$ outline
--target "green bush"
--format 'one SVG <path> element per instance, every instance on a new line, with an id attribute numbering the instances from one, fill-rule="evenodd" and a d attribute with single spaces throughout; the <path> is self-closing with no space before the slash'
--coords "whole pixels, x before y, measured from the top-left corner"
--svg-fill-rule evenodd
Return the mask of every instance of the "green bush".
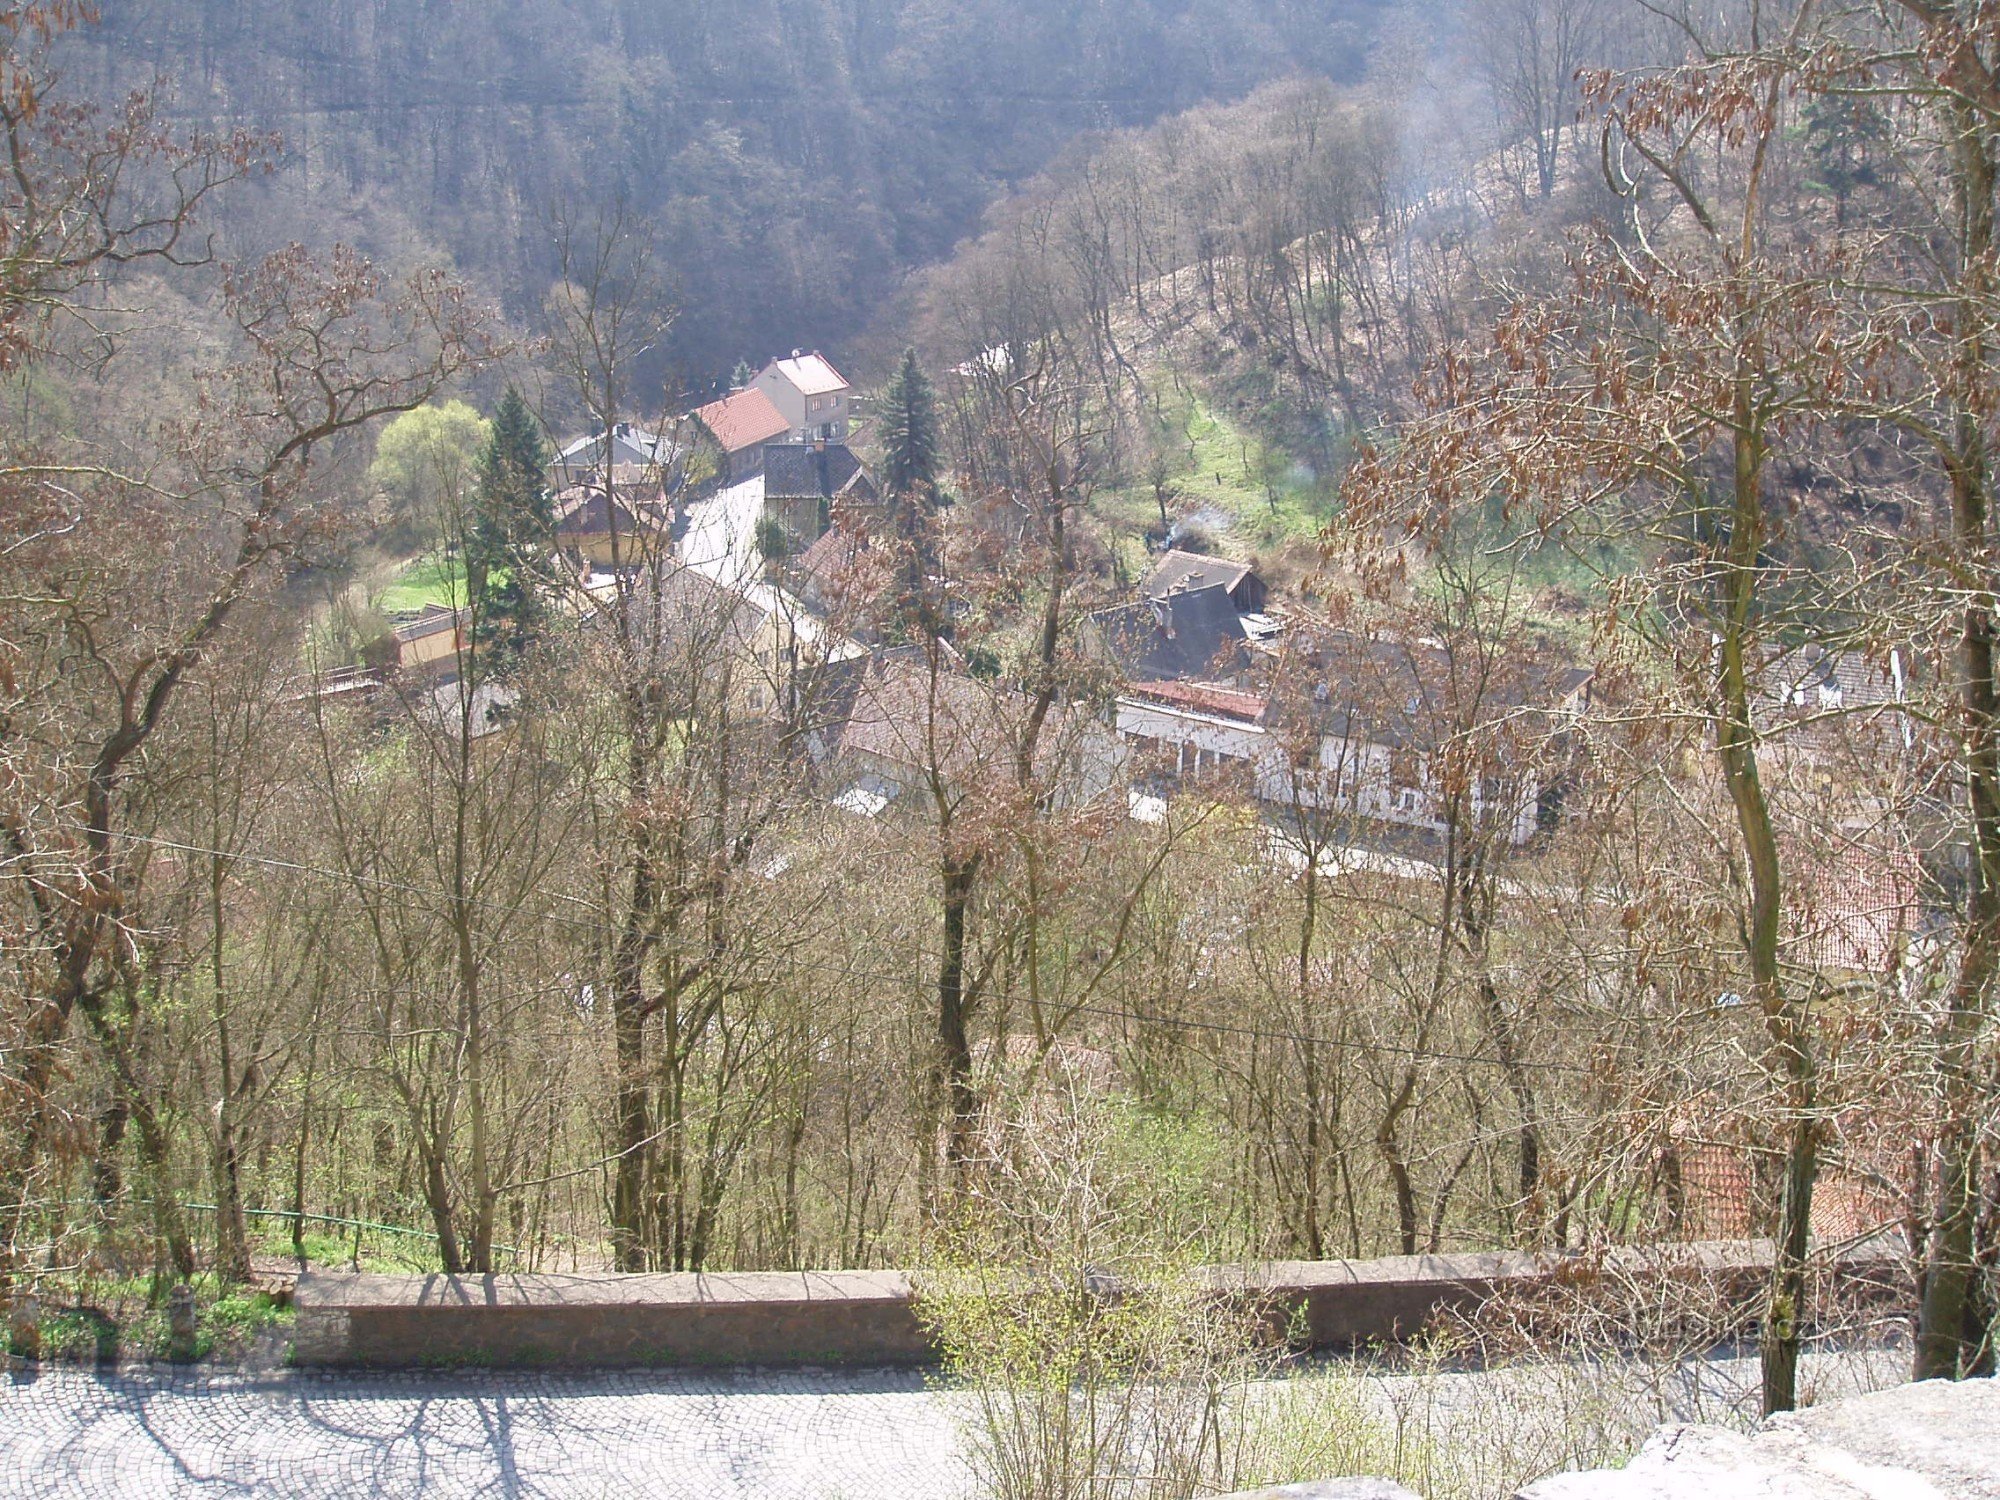
<path id="1" fill-rule="evenodd" d="M 942 1350 L 947 1378 L 966 1388 L 967 1447 L 983 1494 L 1002 1500 L 1174 1500 L 1230 1489 L 1238 1466 L 1245 1389 L 1275 1358 L 1266 1311 L 1238 1288 L 1220 1288 L 1201 1265 L 1210 1240 L 1205 1219 L 1171 1183 L 1181 1144 L 1128 1105 L 1105 1096 L 1085 1067 L 1058 1054 L 1006 1088 L 986 1117 L 975 1156 L 955 1188 L 955 1205 L 933 1237 L 931 1262 L 919 1273 L 919 1308 Z"/>

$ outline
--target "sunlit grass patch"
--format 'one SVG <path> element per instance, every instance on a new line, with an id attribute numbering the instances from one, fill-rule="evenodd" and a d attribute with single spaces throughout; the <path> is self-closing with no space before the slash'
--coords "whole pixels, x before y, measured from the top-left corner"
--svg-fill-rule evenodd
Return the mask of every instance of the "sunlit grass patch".
<path id="1" fill-rule="evenodd" d="M 462 560 L 454 556 L 428 554 L 406 563 L 372 599 L 373 607 L 387 615 L 418 612 L 431 603 L 454 608 L 466 603 L 466 584 Z"/>

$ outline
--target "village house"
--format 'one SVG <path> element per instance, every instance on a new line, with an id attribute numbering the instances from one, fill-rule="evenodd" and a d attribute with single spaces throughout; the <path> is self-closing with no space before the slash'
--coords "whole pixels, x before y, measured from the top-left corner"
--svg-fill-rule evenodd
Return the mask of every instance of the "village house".
<path id="1" fill-rule="evenodd" d="M 1231 604 L 1240 615 L 1262 614 L 1268 602 L 1268 587 L 1249 564 L 1202 554 L 1171 549 L 1161 554 L 1142 585 L 1143 597 L 1153 600 L 1163 600 L 1176 593 L 1216 586 L 1222 587 Z"/>
<path id="2" fill-rule="evenodd" d="M 387 686 L 382 667 L 368 664 L 347 664 L 326 668 L 293 678 L 289 681 L 280 701 L 289 704 L 371 704 Z"/>
<path id="3" fill-rule="evenodd" d="M 1938 910 L 1952 906 L 1970 877 L 1970 860 L 1952 803 L 1962 794 L 1956 774 L 1940 771 L 1923 717 L 1912 708 L 1927 664 L 1906 646 L 1873 656 L 1809 644 L 1775 653 L 1759 675 L 1754 709 L 1765 786 L 1777 806 L 1799 811 L 1784 839 L 1786 946 L 1789 961 L 1845 978 L 1895 973 Z"/>
<path id="4" fill-rule="evenodd" d="M 1170 681 L 1132 683 L 1116 698 L 1114 718 L 1117 734 L 1135 753 L 1131 768 L 1137 778 L 1163 785 L 1179 785 L 1221 770 L 1238 769 L 1260 778 L 1281 773 L 1282 754 L 1266 723 L 1269 707 L 1267 700 L 1255 694 L 1204 685 Z"/>
<path id="5" fill-rule="evenodd" d="M 394 652 L 394 665 L 405 670 L 438 669 L 438 664 L 452 665 L 467 646 L 471 617 L 469 610 L 433 602 L 425 605 L 415 617 L 393 626 L 391 636 Z"/>
<path id="6" fill-rule="evenodd" d="M 879 501 L 877 488 L 851 449 L 838 442 L 770 443 L 764 449 L 764 518 L 783 528 L 795 553 L 803 552 L 829 530 L 836 505 L 851 519 L 872 514 Z"/>
<path id="7" fill-rule="evenodd" d="M 411 705 L 412 711 L 430 728 L 454 740 L 461 739 L 477 749 L 487 750 L 512 727 L 519 694 L 515 689 L 490 679 L 471 684 L 455 674 L 438 683 Z"/>
<path id="8" fill-rule="evenodd" d="M 1665 1217 L 1657 1232 L 1661 1238 L 1681 1241 L 1746 1240 L 1768 1232 L 1776 1204 L 1768 1143 L 1754 1139 L 1742 1114 L 1713 1098 L 1697 1097 L 1666 1113 L 1654 1151 L 1654 1167 Z M 1908 1211 L 1895 1188 L 1909 1158 L 1914 1131 L 1906 1121 L 1900 1129 L 1861 1111 L 1845 1115 L 1836 1152 L 1827 1152 L 1811 1197 L 1810 1234 L 1821 1243 L 1854 1242 L 1903 1223 Z"/>
<path id="9" fill-rule="evenodd" d="M 1914 746 L 1918 721 L 1909 711 L 1916 662 L 1909 651 L 1896 647 L 1880 658 L 1809 644 L 1775 653 L 1759 675 L 1752 707 L 1767 756 L 1790 767 L 1811 766 L 1820 772 L 1822 782 L 1842 767 L 1853 773 L 1850 792 L 1860 795 L 1862 782 L 1878 783 L 1883 775 L 1893 775 Z"/>
<path id="10" fill-rule="evenodd" d="M 1082 642 L 1086 651 L 1113 668 L 1127 681 L 1198 681 L 1245 687 L 1250 669 L 1249 635 L 1227 587 L 1219 581 L 1092 612 L 1083 623 Z"/>
<path id="11" fill-rule="evenodd" d="M 641 572 L 627 592 L 625 605 L 631 620 L 630 638 L 651 655 L 658 670 L 668 678 L 699 679 L 724 688 L 733 712 L 754 718 L 768 711 L 775 699 L 775 685 L 766 669 L 768 611 L 753 604 L 742 592 L 671 560 Z"/>
<path id="12" fill-rule="evenodd" d="M 1138 600 L 1093 612 L 1084 622 L 1082 641 L 1085 651 L 1112 667 L 1123 680 L 1138 682 L 1202 682 L 1246 691 L 1279 627 L 1265 612 L 1269 589 L 1248 563 L 1171 549 L 1160 556 L 1142 584 Z"/>
<path id="13" fill-rule="evenodd" d="M 1016 773 L 1014 754 L 1030 700 L 1015 690 L 975 678 L 949 645 L 939 642 L 936 659 L 923 647 L 898 647 L 874 653 L 861 672 L 833 756 L 835 807 L 868 817 L 926 791 L 934 775 L 957 797 L 998 794 Z M 1037 775 L 1048 780 L 1060 801 L 1073 804 L 1099 796 L 1111 786 L 1120 754 L 1115 740 L 1090 715 L 1061 706 L 1044 724 L 1035 759 Z"/>
<path id="14" fill-rule="evenodd" d="M 828 627 L 790 595 L 765 583 L 729 584 L 670 560 L 639 574 L 624 596 L 633 640 L 656 655 L 659 669 L 667 676 L 701 681 L 724 694 L 732 712 L 747 719 L 812 710 L 812 729 L 828 716 L 819 702 L 828 670 L 865 657 L 864 647 Z"/>
<path id="15" fill-rule="evenodd" d="M 831 526 L 812 545 L 790 561 L 787 570 L 788 584 L 807 607 L 825 619 L 839 619 L 847 630 L 868 632 L 880 625 L 885 599 L 896 583 L 897 571 L 892 553 L 873 544 L 871 531 L 837 509 Z"/>
<path id="16" fill-rule="evenodd" d="M 613 424 L 608 445 L 610 462 L 614 469 L 645 469 L 663 478 L 674 470 L 683 453 L 670 434 L 649 431 L 625 422 Z M 556 488 L 566 488 L 601 473 L 606 461 L 607 446 L 604 430 L 600 428 L 563 446 L 549 467 Z"/>
<path id="17" fill-rule="evenodd" d="M 792 442 L 846 442 L 850 432 L 850 385 L 821 353 L 794 350 L 790 357 L 772 360 L 752 381 L 749 389 L 763 395 L 784 418 Z"/>
<path id="18" fill-rule="evenodd" d="M 598 567 L 631 567 L 661 554 L 671 545 L 673 511 L 658 472 L 638 466 L 614 466 L 609 490 L 599 478 L 565 489 L 554 498 L 554 540 L 557 550 L 577 565 L 589 564 Z"/>
<path id="19" fill-rule="evenodd" d="M 1478 744 L 1479 761 L 1462 811 L 1473 823 L 1496 829 L 1512 844 L 1526 843 L 1554 813 L 1562 790 L 1560 758 L 1548 753 L 1566 721 L 1582 707 L 1591 674 L 1562 666 L 1529 665 L 1486 685 L 1487 698 L 1477 704 L 1456 704 L 1448 655 L 1437 643 L 1384 640 L 1347 632 L 1328 632 L 1300 653 L 1295 680 L 1306 685 L 1277 700 L 1265 694 L 1172 679 L 1130 681 L 1114 702 L 1113 723 L 1130 752 L 1136 777 L 1163 792 L 1224 772 L 1237 772 L 1261 802 L 1296 812 L 1438 835 L 1448 826 L 1437 755 L 1444 743 Z"/>
<path id="20" fill-rule="evenodd" d="M 721 399 L 700 407 L 692 414 L 717 451 L 717 480 L 724 485 L 735 485 L 763 472 L 765 445 L 787 438 L 793 426 L 764 390 L 751 387 L 733 391 Z"/>

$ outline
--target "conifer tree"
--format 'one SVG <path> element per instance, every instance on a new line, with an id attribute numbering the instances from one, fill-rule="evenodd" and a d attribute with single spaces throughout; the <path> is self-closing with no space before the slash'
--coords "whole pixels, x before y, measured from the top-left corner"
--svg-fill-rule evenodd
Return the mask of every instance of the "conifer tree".
<path id="1" fill-rule="evenodd" d="M 885 453 L 885 485 L 892 497 L 929 509 L 935 505 L 939 448 L 939 424 L 933 387 L 919 365 L 914 348 L 906 349 L 899 367 L 886 386 L 882 403 L 882 430 Z"/>
<path id="2" fill-rule="evenodd" d="M 553 530 L 553 508 L 546 476 L 546 454 L 537 422 L 517 388 L 509 386 L 494 415 L 490 440 L 480 460 L 467 553 L 468 592 L 475 609 L 478 641 L 516 653 L 534 636 L 540 605 L 533 576 L 537 551 Z"/>
<path id="3" fill-rule="evenodd" d="M 893 521 L 905 544 L 901 593 L 905 628 L 919 634 L 947 634 L 943 619 L 927 597 L 927 581 L 936 571 L 935 519 L 937 507 L 938 423 L 934 392 L 912 348 L 905 351 L 901 362 L 885 388 L 882 400 L 882 438 L 885 452 L 884 485 Z"/>

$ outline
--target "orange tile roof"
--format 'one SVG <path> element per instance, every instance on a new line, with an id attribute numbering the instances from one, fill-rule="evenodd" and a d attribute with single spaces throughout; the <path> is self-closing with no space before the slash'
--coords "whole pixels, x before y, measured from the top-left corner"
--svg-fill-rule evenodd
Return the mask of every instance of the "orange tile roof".
<path id="1" fill-rule="evenodd" d="M 756 389 L 743 389 L 699 408 L 694 414 L 727 453 L 733 453 L 777 439 L 790 431 L 788 422 L 766 395 Z"/>

